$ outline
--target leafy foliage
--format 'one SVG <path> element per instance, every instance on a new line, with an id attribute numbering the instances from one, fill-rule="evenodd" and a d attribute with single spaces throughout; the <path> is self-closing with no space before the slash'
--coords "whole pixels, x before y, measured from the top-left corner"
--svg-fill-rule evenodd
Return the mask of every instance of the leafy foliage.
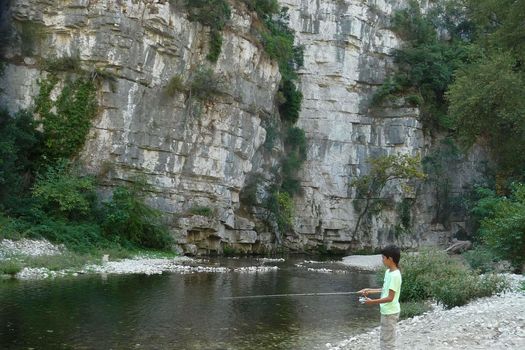
<path id="1" fill-rule="evenodd" d="M 270 16 L 279 12 L 279 4 L 277 0 L 241 0 L 246 4 L 248 9 L 256 12 L 259 16 L 264 18 Z"/>
<path id="2" fill-rule="evenodd" d="M 414 302 L 426 300 L 432 298 L 447 308 L 463 305 L 476 298 L 488 296 L 502 291 L 508 288 L 508 282 L 501 276 L 493 275 L 479 276 L 459 261 L 451 258 L 444 252 L 430 250 L 421 252 L 417 255 L 404 254 L 401 263 L 401 268 L 403 279 L 402 293 L 400 295 L 400 302 Z"/>
<path id="3" fill-rule="evenodd" d="M 478 212 L 485 211 L 485 214 L 478 232 L 484 244 L 495 253 L 498 258 L 509 260 L 515 267 L 520 268 L 525 262 L 525 256 L 523 253 L 525 250 L 525 184 L 516 184 L 513 189 L 512 194 L 509 198 L 503 197 L 496 198 L 490 197 L 480 200 L 479 204 L 474 210 Z"/>
<path id="4" fill-rule="evenodd" d="M 63 244 L 71 250 L 82 253 L 89 253 L 99 249 L 110 247 L 114 245 L 105 238 L 99 225 L 95 223 L 87 222 L 72 222 L 67 220 L 55 218 L 42 218 L 41 220 L 27 223 L 28 230 L 27 235 L 31 237 L 43 237 L 57 244 Z"/>
<path id="5" fill-rule="evenodd" d="M 463 253 L 462 256 L 468 263 L 471 268 L 481 273 L 498 272 L 507 272 L 501 268 L 505 266 L 499 262 L 499 258 L 490 249 L 483 245 L 478 244 L 474 248 Z"/>
<path id="6" fill-rule="evenodd" d="M 196 71 L 192 78 L 190 82 L 189 89 L 191 95 L 201 101 L 205 102 L 211 100 L 215 96 L 221 93 L 221 87 L 222 83 L 218 76 L 213 72 L 211 68 L 202 68 L 202 67 Z"/>
<path id="7" fill-rule="evenodd" d="M 25 111 L 21 111 L 12 118 L 6 110 L 0 110 L 0 206 L 7 210 L 15 208 L 23 195 L 28 190 L 32 183 L 42 152 L 43 144 L 42 135 L 36 128 L 36 124 L 33 119 L 31 113 Z"/>
<path id="8" fill-rule="evenodd" d="M 208 55 L 205 57 L 211 62 L 217 62 L 219 56 L 221 52 L 223 39 L 221 34 L 220 32 L 216 30 L 212 30 L 210 33 L 210 42 L 209 44 L 210 46 Z"/>
<path id="9" fill-rule="evenodd" d="M 294 31 L 288 27 L 289 17 L 287 8 L 281 8 L 277 15 L 276 6 L 271 1 L 257 1 L 253 4 L 262 11 L 264 20 L 265 27 L 261 34 L 264 48 L 267 54 L 278 62 L 280 71 L 282 78 L 279 88 L 279 94 L 282 98 L 279 108 L 281 119 L 290 125 L 295 123 L 298 119 L 303 96 L 300 90 L 296 85 L 297 75 L 296 70 L 303 65 L 303 47 L 294 45 Z M 270 14 L 276 14 L 275 16 L 270 16 Z"/>
<path id="10" fill-rule="evenodd" d="M 279 91 L 284 98 L 284 102 L 280 104 L 279 109 L 280 114 L 282 120 L 290 124 L 294 124 L 298 121 L 302 101 L 303 97 L 302 92 L 298 89 L 293 81 L 289 80 L 283 80 L 280 85 Z"/>
<path id="11" fill-rule="evenodd" d="M 185 0 L 185 5 L 189 12 L 189 19 L 192 21 L 197 21 L 203 25 L 219 30 L 222 30 L 231 16 L 231 10 L 227 0 Z"/>
<path id="12" fill-rule="evenodd" d="M 273 218 L 277 224 L 280 232 L 283 233 L 287 231 L 292 227 L 293 213 L 294 208 L 293 204 L 293 200 L 289 193 L 285 192 L 276 191 L 269 197 L 267 201 L 266 206 L 270 213 L 272 213 L 274 217 Z"/>
<path id="13" fill-rule="evenodd" d="M 44 61 L 43 65 L 43 69 L 53 73 L 60 72 L 81 72 L 80 59 L 78 56 L 66 56 L 58 58 L 49 58 Z"/>
<path id="14" fill-rule="evenodd" d="M 160 221 L 160 212 L 144 203 L 144 194 L 145 186 L 144 182 L 137 181 L 130 187 L 119 186 L 114 190 L 112 199 L 104 204 L 105 217 L 102 226 L 104 233 L 111 239 L 124 244 L 128 241 L 135 245 L 151 248 L 164 249 L 168 249 L 172 243 L 172 239 L 166 228 Z"/>
<path id="15" fill-rule="evenodd" d="M 69 162 L 62 160 L 53 166 L 48 166 L 47 171 L 42 175 L 38 176 L 32 191 L 33 198 L 36 199 L 38 208 L 55 217 L 72 220 L 87 216 L 91 214 L 93 210 L 96 197 L 95 190 L 95 183 L 93 177 L 86 177 L 78 175 L 75 170 L 71 168 Z"/>
<path id="16" fill-rule="evenodd" d="M 185 0 L 184 4 L 189 11 L 189 21 L 197 21 L 203 25 L 210 27 L 210 43 L 209 41 L 210 51 L 206 58 L 212 62 L 216 62 L 221 51 L 222 41 L 222 36 L 220 32 L 224 27 L 231 16 L 231 10 L 227 0 Z"/>
<path id="17" fill-rule="evenodd" d="M 179 75 L 174 75 L 169 81 L 165 88 L 166 93 L 170 96 L 174 96 L 175 94 L 180 93 L 186 91 L 186 87 L 184 83 L 183 78 Z"/>
<path id="18" fill-rule="evenodd" d="M 420 169 L 420 158 L 417 156 L 414 157 L 407 154 L 402 155 L 391 155 L 374 158 L 369 159 L 370 167 L 369 174 L 361 176 L 351 182 L 350 186 L 354 187 L 358 198 L 364 199 L 365 203 L 359 214 L 354 231 L 354 235 L 356 234 L 363 218 L 371 207 L 373 200 L 379 198 L 383 189 L 389 181 L 396 180 L 409 180 L 422 179 L 426 176 Z"/>
<path id="19" fill-rule="evenodd" d="M 40 82 L 40 91 L 35 103 L 36 105 L 35 110 L 39 115 L 42 120 L 44 141 L 45 148 L 44 155 L 47 159 L 55 161 L 60 158 L 69 158 L 76 154 L 84 144 L 86 137 L 91 125 L 92 118 L 96 115 L 97 111 L 96 89 L 92 81 L 84 78 L 80 78 L 74 81 L 66 83 L 56 101 L 51 101 L 50 94 L 58 82 L 58 78 L 52 75 L 49 79 Z"/>
<path id="20" fill-rule="evenodd" d="M 425 302 L 420 302 L 422 301 L 418 302 L 404 302 L 401 308 L 400 315 L 400 319 L 406 319 L 421 315 L 431 310 L 431 307 Z"/>
<path id="21" fill-rule="evenodd" d="M 306 159 L 306 139 L 304 131 L 296 127 L 290 127 L 287 131 L 286 136 L 284 141 L 286 154 L 282 161 L 282 179 L 281 190 L 286 192 L 291 195 L 297 194 L 300 189 L 300 184 L 297 176 L 299 170 Z"/>
<path id="22" fill-rule="evenodd" d="M 374 96 L 372 102 L 376 106 L 380 104 L 386 99 L 409 95 L 407 102 L 420 107 L 422 120 L 427 128 L 452 128 L 451 123 L 447 115 L 447 103 L 445 99 L 445 92 L 453 80 L 454 71 L 468 61 L 473 54 L 463 39 L 469 31 L 456 29 L 468 27 L 468 22 L 459 6 L 447 6 L 439 8 L 427 15 L 423 14 L 417 1 L 411 1 L 409 8 L 396 12 L 393 22 L 393 30 L 399 34 L 406 42 L 404 47 L 394 52 L 394 58 L 399 71 L 387 79 L 385 83 Z M 446 40 L 438 38 L 438 29 L 443 29 L 444 25 L 449 31 L 450 38 Z"/>
<path id="23" fill-rule="evenodd" d="M 212 217 L 214 212 L 212 208 L 203 206 L 197 206 L 190 208 L 189 212 L 194 215 L 198 215 L 208 217 Z"/>
<path id="24" fill-rule="evenodd" d="M 470 146 L 480 137 L 488 139 L 494 156 L 504 171 L 516 171 L 521 174 L 525 169 L 525 154 L 521 152 L 515 152 L 517 146 L 522 145 L 525 138 L 525 102 L 523 98 L 525 94 L 525 80 L 524 71 L 516 70 L 516 60 L 510 53 L 499 53 L 489 57 L 485 57 L 459 71 L 456 80 L 449 90 L 447 95 L 450 102 L 450 113 L 453 119 L 457 134 L 464 145 Z"/>
<path id="25" fill-rule="evenodd" d="M 489 51 L 494 52 L 499 51 L 506 52 L 510 52 L 517 58 L 521 60 L 525 57 L 525 29 L 523 25 L 523 21 L 525 17 L 525 0 L 465 0 L 469 12 L 469 16 L 473 21 L 477 42 Z M 523 69 L 522 63 L 521 61 L 521 69 Z"/>

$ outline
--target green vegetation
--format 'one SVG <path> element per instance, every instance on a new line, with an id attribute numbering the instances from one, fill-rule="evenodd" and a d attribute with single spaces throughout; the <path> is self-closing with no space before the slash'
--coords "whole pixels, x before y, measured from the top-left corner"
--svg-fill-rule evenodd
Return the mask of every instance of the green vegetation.
<path id="1" fill-rule="evenodd" d="M 190 211 L 190 214 L 203 216 L 208 217 L 212 217 L 214 213 L 213 209 L 209 207 L 201 206 L 197 206 L 190 208 L 189 213 Z"/>
<path id="2" fill-rule="evenodd" d="M 246 5 L 248 9 L 257 13 L 259 17 L 263 18 L 267 16 L 278 13 L 279 9 L 279 4 L 277 0 L 242 0 Z"/>
<path id="3" fill-rule="evenodd" d="M 276 174 L 276 183 L 267 190 L 271 193 L 262 204 L 268 211 L 267 221 L 275 221 L 280 232 L 282 233 L 292 228 L 293 214 L 293 195 L 299 194 L 300 186 L 298 178 L 298 173 L 306 158 L 307 147 L 305 134 L 300 128 L 292 126 L 298 119 L 303 96 L 296 83 L 298 78 L 296 71 L 303 63 L 303 47 L 294 45 L 294 32 L 288 26 L 289 19 L 288 8 L 280 8 L 277 0 L 242 0 L 249 10 L 256 12 L 258 17 L 261 21 L 257 27 L 258 33 L 265 51 L 271 59 L 277 60 L 282 78 L 276 98 L 279 109 L 280 121 L 285 132 L 278 133 L 278 122 L 266 122 L 267 137 L 264 147 L 267 151 L 272 151 L 277 137 L 284 138 L 284 153 L 281 159 L 281 169 Z M 257 204 L 255 192 L 259 181 L 253 180 L 241 196 L 244 204 L 251 206 Z"/>
<path id="4" fill-rule="evenodd" d="M 280 71 L 282 78 L 279 88 L 280 103 L 279 110 L 282 121 L 291 125 L 295 123 L 298 119 L 303 95 L 296 85 L 297 75 L 296 71 L 303 63 L 303 48 L 299 46 L 294 46 L 294 33 L 288 26 L 289 16 L 287 12 L 288 8 L 282 8 L 277 17 L 271 16 L 274 12 L 264 14 L 263 17 L 266 29 L 261 32 L 264 49 L 270 57 L 278 62 Z"/>
<path id="5" fill-rule="evenodd" d="M 485 246 L 489 250 L 499 259 L 504 259 L 510 261 L 517 270 L 525 264 L 525 256 L 523 253 L 525 250 L 525 185 L 521 183 L 512 186 L 512 192 L 508 197 L 496 196 L 493 190 L 481 189 L 477 190 L 484 196 L 477 201 L 476 205 L 473 209 L 473 214 L 480 219 L 480 226 L 478 232 L 478 236 L 480 240 Z"/>
<path id="6" fill-rule="evenodd" d="M 307 148 L 306 139 L 304 131 L 296 127 L 289 127 L 286 134 L 284 141 L 286 155 L 282 160 L 282 177 L 281 190 L 291 195 L 298 194 L 300 189 L 300 184 L 298 178 L 298 172 L 306 159 L 306 154 Z"/>
<path id="7" fill-rule="evenodd" d="M 97 112 L 96 88 L 91 80 L 83 78 L 79 78 L 73 81 L 66 82 L 57 100 L 53 101 L 49 96 L 59 81 L 56 76 L 52 75 L 49 78 L 40 82 L 40 91 L 35 103 L 35 110 L 42 122 L 44 143 L 44 157 L 49 160 L 55 161 L 61 158 L 69 159 L 78 152 L 84 144 L 86 137 L 91 125 L 91 121 Z"/>
<path id="8" fill-rule="evenodd" d="M 42 69 L 46 70 L 46 71 L 54 73 L 61 72 L 68 72 L 79 73 L 82 71 L 80 63 L 80 58 L 77 56 L 65 56 L 60 58 L 49 58 L 44 61 L 42 65 Z"/>
<path id="9" fill-rule="evenodd" d="M 130 244 L 138 247 L 143 247 L 157 249 L 169 249 L 172 240 L 166 227 L 161 223 L 161 215 L 159 211 L 145 204 L 145 199 L 144 194 L 147 189 L 146 183 L 138 179 L 129 187 L 120 186 L 115 189 L 111 201 L 104 203 L 104 210 L 105 214 L 101 225 L 106 237 L 113 241 L 126 245 Z"/>
<path id="10" fill-rule="evenodd" d="M 160 212 L 146 205 L 144 195 L 145 189 L 118 187 L 109 201 L 102 203 L 95 190 L 99 185 L 95 178 L 83 175 L 78 166 L 71 161 L 83 146 L 93 118 L 98 112 L 95 83 L 97 76 L 79 70 L 76 60 L 65 59 L 45 66 L 50 73 L 40 83 L 40 90 L 33 110 L 21 111 L 14 116 L 0 109 L 0 238 L 46 238 L 52 242 L 65 245 L 71 253 L 60 258 L 32 259 L 24 257 L 23 261 L 9 263 L 1 269 L 9 274 L 25 266 L 46 266 L 51 269 L 58 269 L 73 264 L 77 258 L 82 263 L 103 252 L 111 252 L 112 256 L 128 256 L 130 252 L 143 248 L 170 249 L 172 239 L 160 219 Z M 56 99 L 51 98 L 55 93 L 59 94 Z M 60 79 L 55 71 L 62 72 Z"/>
<path id="11" fill-rule="evenodd" d="M 13 276 L 20 272 L 23 268 L 24 266 L 18 261 L 11 259 L 3 259 L 1 260 L 0 261 L 0 276 L 3 275 L 9 275 Z"/>
<path id="12" fill-rule="evenodd" d="M 94 191 L 95 185 L 93 178 L 79 176 L 71 166 L 60 163 L 55 167 L 49 167 L 46 173 L 38 177 L 31 196 L 24 204 L 31 206 L 23 211 L 26 215 L 15 217 L 2 217 L 2 238 L 46 238 L 55 243 L 63 244 L 74 252 L 87 255 L 102 251 L 112 250 L 112 255 L 122 250 L 136 250 L 142 247 L 156 249 L 169 249 L 172 242 L 171 237 L 160 219 L 160 212 L 144 204 L 143 189 L 139 187 L 141 182 L 130 187 L 118 187 L 114 190 L 112 199 L 101 204 Z"/>
<path id="13" fill-rule="evenodd" d="M 11 210 L 24 207 L 24 198 L 34 180 L 34 176 L 43 152 L 42 146 L 43 138 L 41 134 L 37 129 L 37 124 L 30 113 L 26 111 L 21 111 L 12 117 L 6 110 L 0 109 L 0 210 Z"/>
<path id="14" fill-rule="evenodd" d="M 37 43 L 42 39 L 44 26 L 39 23 L 32 21 L 21 21 L 16 23 L 16 26 L 19 37 L 21 51 L 22 55 L 27 56 L 33 56 L 36 48 Z"/>
<path id="15" fill-rule="evenodd" d="M 210 36 L 210 47 L 208 55 L 205 57 L 211 62 L 217 62 L 219 56 L 221 52 L 223 39 L 221 33 L 217 31 L 211 31 Z"/>
<path id="16" fill-rule="evenodd" d="M 189 20 L 198 22 L 205 26 L 210 27 L 210 37 L 209 46 L 210 50 L 207 59 L 211 62 L 216 62 L 221 52 L 222 40 L 222 36 L 221 32 L 224 27 L 231 16 L 231 10 L 227 0 L 185 0 L 184 4 L 189 14 Z"/>
<path id="17" fill-rule="evenodd" d="M 362 205 L 358 202 L 363 201 L 362 207 L 357 208 L 360 212 L 354 229 L 353 236 L 357 234 L 361 223 L 366 214 L 372 209 L 377 206 L 377 202 L 380 197 L 382 191 L 388 182 L 395 180 L 400 180 L 404 181 L 422 179 L 426 176 L 420 169 L 420 158 L 417 156 L 406 155 L 395 155 L 383 156 L 369 159 L 370 169 L 367 175 L 362 175 L 351 182 L 350 186 L 355 188 L 357 197 L 356 201 L 356 205 Z M 405 212 L 405 221 L 407 220 Z"/>
<path id="18" fill-rule="evenodd" d="M 295 124 L 298 119 L 303 96 L 300 90 L 296 87 L 295 83 L 291 80 L 283 80 L 280 85 L 279 92 L 282 96 L 285 102 L 281 103 L 279 108 L 280 114 L 283 121 L 290 124 Z"/>
<path id="19" fill-rule="evenodd" d="M 498 257 L 494 255 L 494 253 L 484 245 L 477 245 L 471 250 L 465 252 L 460 255 L 464 258 L 471 268 L 481 273 L 498 272 L 502 272 L 502 264 L 498 261 Z"/>
<path id="20" fill-rule="evenodd" d="M 195 117 L 199 117 L 201 113 L 203 105 L 214 100 L 216 96 L 222 94 L 223 86 L 223 80 L 209 67 L 200 66 L 194 71 L 185 83 L 181 75 L 176 75 L 172 77 L 164 88 L 164 92 L 168 97 L 172 97 L 178 94 L 184 94 L 186 99 L 187 109 L 188 107 L 187 115 Z"/>
<path id="21" fill-rule="evenodd" d="M 222 248 L 223 249 L 222 254 L 225 256 L 234 256 L 239 254 L 239 251 L 233 247 L 229 245 L 223 245 Z"/>
<path id="22" fill-rule="evenodd" d="M 479 276 L 458 260 L 450 258 L 444 251 L 421 251 L 418 255 L 404 254 L 400 264 L 403 276 L 403 290 L 400 297 L 400 302 L 418 302 L 433 299 L 447 308 L 463 305 L 476 298 L 488 296 L 500 292 L 509 288 L 508 282 L 503 277 L 496 275 L 487 275 Z"/>
<path id="23" fill-rule="evenodd" d="M 266 206 L 269 211 L 273 217 L 267 219 L 275 220 L 280 232 L 282 233 L 287 231 L 291 229 L 293 221 L 293 213 L 294 207 L 292 198 L 290 194 L 286 192 L 275 191 L 271 195 L 267 200 Z"/>
<path id="24" fill-rule="evenodd" d="M 57 218 L 69 220 L 73 220 L 87 216 L 93 209 L 92 207 L 96 196 L 95 191 L 95 183 L 93 178 L 86 176 L 81 176 L 76 170 L 71 168 L 69 163 L 64 160 L 60 160 L 56 165 L 47 167 L 47 170 L 43 173 L 38 175 L 32 190 L 32 196 L 35 201 L 35 209 L 39 210 Z"/>
<path id="25" fill-rule="evenodd" d="M 215 74 L 211 68 L 205 68 L 201 67 L 193 75 L 189 84 L 189 90 L 190 96 L 197 98 L 199 101 L 204 102 L 210 101 L 215 96 L 221 93 L 221 88 L 222 82 L 220 78 Z"/>
<path id="26" fill-rule="evenodd" d="M 406 319 L 414 317 L 423 314 L 431 309 L 427 302 L 423 302 L 419 301 L 420 302 L 404 302 L 402 305 L 400 315 L 400 319 Z"/>
<path id="27" fill-rule="evenodd" d="M 525 174 L 525 153 L 515 151 L 525 144 L 525 101 L 523 97 L 525 93 L 525 69 L 519 69 L 521 64 L 519 59 L 509 52 L 485 55 L 474 64 L 469 65 L 458 71 L 455 82 L 451 85 L 447 95 L 450 102 L 450 113 L 458 138 L 463 145 L 470 146 L 481 136 L 489 142 L 492 152 L 500 167 L 502 172 L 521 177 Z"/>
<path id="28" fill-rule="evenodd" d="M 386 101 L 403 99 L 408 105 L 419 106 L 422 120 L 427 131 L 432 132 L 448 133 L 450 144 L 459 144 L 464 150 L 476 143 L 487 146 L 497 164 L 494 169 L 489 169 L 484 185 L 492 188 L 480 189 L 468 200 L 452 197 L 449 188 L 450 179 L 444 172 L 443 165 L 458 158 L 459 152 L 455 154 L 448 152 L 455 147 L 440 147 L 423 161 L 430 182 L 435 183 L 438 208 L 435 221 L 445 223 L 451 213 L 462 209 L 457 206 L 461 202 L 470 205 L 479 252 L 491 257 L 491 265 L 502 259 L 509 260 L 516 269 L 523 268 L 523 261 L 517 252 L 523 250 L 525 238 L 520 213 L 522 202 L 520 188 L 525 179 L 525 153 L 517 151 L 525 147 L 525 103 L 522 97 L 525 93 L 525 66 L 522 61 L 525 54 L 525 30 L 522 24 L 525 19 L 525 3 L 521 0 L 439 0 L 424 15 L 417 1 L 411 1 L 409 8 L 397 12 L 393 20 L 393 30 L 407 43 L 394 53 L 397 70 L 377 92 L 372 101 L 374 106 L 383 106 Z M 481 270 L 492 268 L 473 261 Z"/>
<path id="29" fill-rule="evenodd" d="M 169 81 L 165 88 L 165 90 L 168 95 L 173 97 L 175 94 L 184 92 L 186 91 L 186 87 L 183 80 L 182 76 L 178 75 L 174 75 Z"/>
<path id="30" fill-rule="evenodd" d="M 393 30 L 405 41 L 405 45 L 400 49 L 394 52 L 394 59 L 399 70 L 382 86 L 374 97 L 372 103 L 377 106 L 382 104 L 386 100 L 402 97 L 412 105 L 419 105 L 421 112 L 421 118 L 425 126 L 429 129 L 443 128 L 448 129 L 452 127 L 447 111 L 448 105 L 445 99 L 445 93 L 449 85 L 453 81 L 454 71 L 471 58 L 472 54 L 470 49 L 462 38 L 466 35 L 459 6 L 445 0 L 445 6 L 437 6 L 427 15 L 423 15 L 417 1 L 411 1 L 409 7 L 396 13 L 393 20 Z M 450 36 L 447 40 L 441 40 L 437 30 L 437 26 L 447 29 Z M 458 28 L 448 23 L 447 19 L 452 17 Z"/>

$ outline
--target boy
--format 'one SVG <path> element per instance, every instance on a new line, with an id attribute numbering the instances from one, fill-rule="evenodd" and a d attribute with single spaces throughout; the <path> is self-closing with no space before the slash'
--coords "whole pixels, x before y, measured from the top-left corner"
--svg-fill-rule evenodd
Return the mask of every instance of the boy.
<path id="1" fill-rule="evenodd" d="M 362 295 L 366 297 L 364 304 L 368 305 L 379 304 L 380 306 L 381 317 L 380 350 L 387 350 L 395 349 L 396 324 L 399 317 L 400 309 L 399 299 L 402 281 L 401 274 L 399 270 L 400 250 L 397 246 L 392 245 L 386 247 L 381 251 L 383 263 L 387 268 L 382 289 L 376 289 L 366 288 L 359 291 Z M 368 294 L 373 294 L 376 293 L 381 293 L 380 299 L 373 299 L 367 298 Z"/>

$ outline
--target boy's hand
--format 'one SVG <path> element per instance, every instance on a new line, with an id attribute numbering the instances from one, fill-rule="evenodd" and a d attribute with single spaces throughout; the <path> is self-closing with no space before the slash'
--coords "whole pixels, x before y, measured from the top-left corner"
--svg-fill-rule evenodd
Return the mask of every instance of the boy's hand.
<path id="1" fill-rule="evenodd" d="M 365 288 L 359 291 L 359 293 L 360 293 L 364 296 L 368 296 L 369 292 L 369 288 Z"/>
<path id="2" fill-rule="evenodd" d="M 373 299 L 367 298 L 366 299 L 364 302 L 365 305 L 369 305 L 373 304 Z"/>

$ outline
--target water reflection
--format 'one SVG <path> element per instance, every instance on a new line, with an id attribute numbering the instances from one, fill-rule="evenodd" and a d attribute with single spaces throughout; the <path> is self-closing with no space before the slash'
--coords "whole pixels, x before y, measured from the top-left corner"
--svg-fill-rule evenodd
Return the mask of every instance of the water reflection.
<path id="1" fill-rule="evenodd" d="M 320 296 L 256 299 L 221 299 L 230 296 L 245 295 L 351 291 L 370 285 L 374 280 L 373 274 L 365 273 L 329 274 L 318 273 L 295 267 L 292 260 L 279 264 L 281 269 L 262 273 L 213 273 L 111 276 L 104 279 L 94 276 L 44 281 L 9 281 L 0 283 L 0 344 L 2 349 L 195 349 L 255 350 L 260 349 L 324 349 L 325 342 L 335 342 L 378 323 L 378 310 L 359 305 L 354 296 Z M 251 259 L 220 262 L 239 266 L 254 264 Z"/>

